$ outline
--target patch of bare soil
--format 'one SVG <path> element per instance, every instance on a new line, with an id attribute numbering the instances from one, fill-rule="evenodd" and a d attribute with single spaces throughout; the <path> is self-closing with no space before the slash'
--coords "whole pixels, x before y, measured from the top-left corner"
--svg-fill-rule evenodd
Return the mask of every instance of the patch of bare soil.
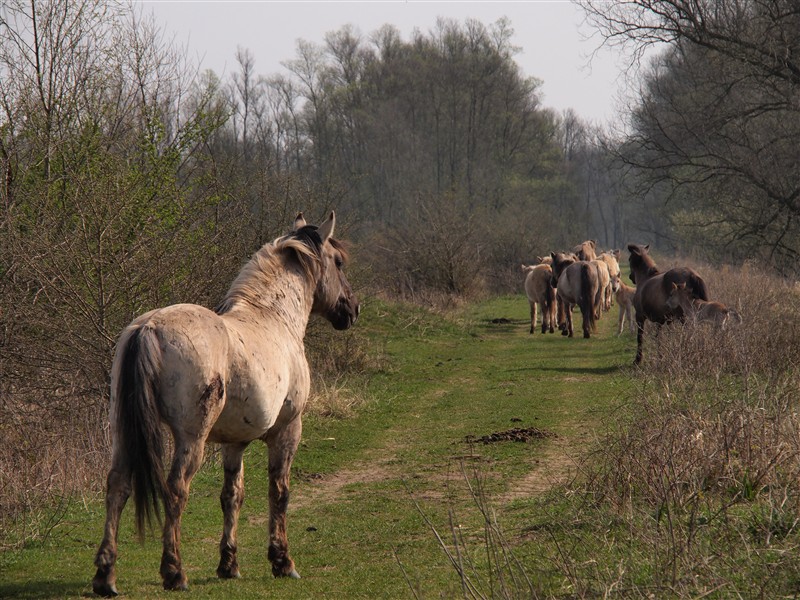
<path id="1" fill-rule="evenodd" d="M 489 434 L 478 438 L 472 435 L 466 436 L 465 440 L 469 443 L 481 443 L 486 444 L 509 441 L 526 443 L 534 439 L 542 439 L 550 437 L 558 437 L 555 433 L 550 431 L 533 427 L 525 428 L 514 428 L 504 431 Z"/>

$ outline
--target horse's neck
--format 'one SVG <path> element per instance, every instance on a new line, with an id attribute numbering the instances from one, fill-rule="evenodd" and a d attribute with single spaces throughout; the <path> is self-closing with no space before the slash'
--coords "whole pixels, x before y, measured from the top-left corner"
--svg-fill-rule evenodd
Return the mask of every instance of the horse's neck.
<path id="1" fill-rule="evenodd" d="M 229 314 L 240 316 L 247 314 L 255 315 L 260 323 L 267 327 L 278 325 L 286 330 L 296 339 L 302 342 L 309 319 L 313 303 L 313 289 L 306 275 L 297 266 L 284 269 L 278 269 L 259 277 L 254 277 L 247 285 L 247 301 L 236 301 Z"/>
<path id="2" fill-rule="evenodd" d="M 660 273 L 655 265 L 650 265 L 643 263 L 633 270 L 635 274 L 636 278 L 636 282 L 637 286 Z"/>

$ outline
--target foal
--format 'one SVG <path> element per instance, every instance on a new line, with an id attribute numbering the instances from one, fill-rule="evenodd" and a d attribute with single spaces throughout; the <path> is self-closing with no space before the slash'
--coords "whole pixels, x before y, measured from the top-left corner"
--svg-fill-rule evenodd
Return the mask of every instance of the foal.
<path id="1" fill-rule="evenodd" d="M 617 303 L 619 307 L 618 332 L 618 336 L 622 334 L 626 317 L 627 318 L 631 334 L 636 332 L 633 314 L 633 299 L 637 288 L 626 285 L 621 279 L 618 283 L 619 287 L 615 295 Z"/>
<path id="2" fill-rule="evenodd" d="M 531 323 L 530 328 L 530 334 L 534 333 L 537 317 L 537 306 L 541 308 L 542 318 L 541 332 L 546 333 L 549 329 L 549 333 L 554 333 L 556 317 L 556 303 L 555 290 L 551 285 L 552 269 L 547 263 L 530 266 L 522 265 L 522 269 L 526 274 L 524 286 L 530 306 Z"/>
<path id="3" fill-rule="evenodd" d="M 684 283 L 678 284 L 673 283 L 666 303 L 673 309 L 680 307 L 686 316 L 698 322 L 709 322 L 724 330 L 730 319 L 737 324 L 743 322 L 740 314 L 736 311 L 719 302 L 702 300 L 692 297 L 691 292 Z"/>

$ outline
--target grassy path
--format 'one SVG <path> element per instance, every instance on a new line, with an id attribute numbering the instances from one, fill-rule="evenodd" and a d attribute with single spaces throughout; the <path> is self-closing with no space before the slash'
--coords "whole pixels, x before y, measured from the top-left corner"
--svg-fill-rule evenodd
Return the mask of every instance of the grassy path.
<path id="1" fill-rule="evenodd" d="M 293 477 L 293 494 L 289 512 L 290 549 L 303 579 L 298 581 L 273 580 L 266 557 L 266 451 L 262 444 L 253 444 L 245 457 L 246 500 L 240 526 L 241 581 L 219 581 L 214 575 L 221 521 L 218 499 L 221 476 L 217 462 L 212 458 L 195 479 L 183 529 L 183 550 L 192 598 L 389 598 L 412 597 L 411 587 L 421 597 L 460 597 L 460 584 L 422 515 L 449 536 L 448 509 L 458 520 L 460 535 L 478 541 L 482 526 L 467 493 L 461 465 L 477 472 L 509 536 L 525 556 L 536 553 L 523 531 L 540 518 L 535 498 L 568 478 L 577 455 L 593 437 L 602 420 L 632 388 L 628 368 L 636 342 L 628 335 L 615 337 L 616 307 L 600 321 L 598 336 L 589 340 L 528 333 L 528 306 L 522 295 L 496 299 L 471 307 L 455 317 L 442 319 L 418 309 L 375 304 L 368 306 L 360 325 L 388 356 L 386 369 L 371 376 L 368 386 L 370 401 L 349 420 L 307 418 Z M 90 595 L 93 554 L 102 532 L 103 506 L 101 500 L 72 503 L 64 520 L 49 540 L 0 556 L 0 597 L 34 598 Z M 160 545 L 152 538 L 142 546 L 133 540 L 131 508 L 127 509 L 120 538 L 119 587 L 128 597 L 163 598 L 158 575 Z M 483 445 L 468 441 L 515 428 L 536 428 L 556 435 L 523 443 L 508 441 Z"/>

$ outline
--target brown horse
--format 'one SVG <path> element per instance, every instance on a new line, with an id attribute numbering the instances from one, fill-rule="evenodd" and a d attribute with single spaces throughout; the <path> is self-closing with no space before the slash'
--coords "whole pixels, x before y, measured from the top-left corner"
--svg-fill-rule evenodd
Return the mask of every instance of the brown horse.
<path id="1" fill-rule="evenodd" d="M 551 253 L 553 274 L 553 282 L 557 291 L 557 295 L 562 301 L 566 323 L 561 335 L 573 336 L 572 309 L 576 304 L 580 309 L 583 321 L 582 325 L 584 338 L 589 338 L 591 333 L 596 328 L 595 317 L 595 302 L 598 295 L 599 285 L 596 267 L 585 261 L 575 261 L 571 255 L 563 253 Z"/>
<path id="2" fill-rule="evenodd" d="M 668 306 L 673 309 L 678 307 L 682 309 L 687 319 L 698 322 L 709 322 L 724 330 L 729 322 L 742 323 L 742 318 L 738 312 L 719 302 L 702 300 L 692 297 L 691 292 L 684 283 L 678 284 L 672 283 L 671 291 L 667 301 Z"/>
<path id="3" fill-rule="evenodd" d="M 299 577 L 289 553 L 286 526 L 290 468 L 302 434 L 301 415 L 309 394 L 310 374 L 302 342 L 310 314 L 319 314 L 340 330 L 350 327 L 358 317 L 360 307 L 342 270 L 346 255 L 343 246 L 333 238 L 334 212 L 320 227 L 308 225 L 300 214 L 291 233 L 263 246 L 242 269 L 216 311 L 192 304 L 178 304 L 151 311 L 135 319 L 120 335 L 112 367 L 110 415 L 113 452 L 107 483 L 105 533 L 95 558 L 94 592 L 105 597 L 117 595 L 115 568 L 119 519 L 131 492 L 135 501 L 136 527 L 141 537 L 146 521 L 164 505 L 163 548 L 160 571 L 165 590 L 184 590 L 188 584 L 180 553 L 181 517 L 188 499 L 191 480 L 202 463 L 206 441 L 221 443 L 224 482 L 221 495 L 224 523 L 217 574 L 219 578 L 238 578 L 237 522 L 244 495 L 242 455 L 251 441 L 263 440 L 269 448 L 269 557 L 274 577 Z M 175 442 L 170 475 L 164 474 L 162 424 L 168 428 Z"/>
<path id="4" fill-rule="evenodd" d="M 537 305 L 542 311 L 542 333 L 554 333 L 556 317 L 556 303 L 555 290 L 551 285 L 552 269 L 547 263 L 530 266 L 522 265 L 522 269 L 526 274 L 524 286 L 530 306 L 531 323 L 530 328 L 530 333 L 534 333 L 537 317 Z"/>
<path id="5" fill-rule="evenodd" d="M 636 314 L 637 332 L 637 351 L 634 364 L 639 364 L 643 356 L 642 346 L 645 320 L 661 325 L 676 319 L 683 320 L 685 316 L 682 307 L 671 308 L 667 303 L 673 284 L 684 284 L 693 298 L 708 300 L 708 291 L 705 283 L 698 273 L 687 267 L 677 267 L 664 272 L 659 271 L 653 259 L 648 255 L 649 245 L 628 244 L 630 255 L 629 260 L 631 273 L 630 278 L 637 286 L 633 301 Z"/>

